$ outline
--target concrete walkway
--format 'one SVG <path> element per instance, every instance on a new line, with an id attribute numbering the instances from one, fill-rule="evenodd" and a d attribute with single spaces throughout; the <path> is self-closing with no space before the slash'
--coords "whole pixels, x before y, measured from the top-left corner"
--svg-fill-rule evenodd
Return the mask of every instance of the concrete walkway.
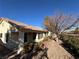
<path id="1" fill-rule="evenodd" d="M 50 41 L 45 41 L 44 43 L 48 48 L 48 53 L 47 51 L 49 59 L 76 59 L 62 47 L 56 42 L 53 40 L 48 40 Z"/>

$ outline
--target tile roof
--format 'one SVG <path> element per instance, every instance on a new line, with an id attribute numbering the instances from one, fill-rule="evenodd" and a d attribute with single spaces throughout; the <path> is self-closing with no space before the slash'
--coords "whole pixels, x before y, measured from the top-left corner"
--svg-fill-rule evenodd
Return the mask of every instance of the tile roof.
<path id="1" fill-rule="evenodd" d="M 28 25 L 20 22 L 14 21 L 16 20 L 11 20 L 7 18 L 0 18 L 0 20 L 3 20 L 16 25 L 24 29 L 27 29 L 37 31 L 43 32 L 47 32 L 47 30 L 40 28 L 40 27 Z"/>

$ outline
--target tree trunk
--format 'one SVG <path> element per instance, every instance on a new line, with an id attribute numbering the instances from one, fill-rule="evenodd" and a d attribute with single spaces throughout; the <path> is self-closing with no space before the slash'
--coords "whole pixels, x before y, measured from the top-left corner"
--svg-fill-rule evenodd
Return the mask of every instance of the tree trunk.
<path id="1" fill-rule="evenodd" d="M 58 43 L 59 42 L 59 38 L 58 38 L 57 34 L 54 33 L 52 36 L 54 40 Z"/>

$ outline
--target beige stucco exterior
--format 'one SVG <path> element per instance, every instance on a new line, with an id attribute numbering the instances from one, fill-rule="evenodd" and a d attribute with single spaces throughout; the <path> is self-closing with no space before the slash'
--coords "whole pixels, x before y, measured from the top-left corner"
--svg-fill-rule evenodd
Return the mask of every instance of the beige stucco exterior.
<path id="1" fill-rule="evenodd" d="M 6 46 L 10 49 L 16 48 L 14 47 L 21 48 L 23 46 L 25 38 L 23 37 L 26 36 L 27 38 L 27 42 L 31 42 L 36 41 L 34 42 L 39 42 L 43 40 L 44 40 L 45 36 L 46 38 L 46 33 L 44 32 L 38 31 L 40 32 L 34 31 L 33 33 L 33 30 L 29 31 L 29 30 L 22 31 L 18 29 L 17 28 L 16 26 L 13 26 L 14 24 L 13 25 L 10 23 L 9 22 L 0 20 L 0 33 L 2 33 L 2 37 L 0 37 L 0 38 L 5 45 Z M 6 42 L 6 33 L 9 32 L 10 37 L 9 38 L 8 42 Z M 15 30 L 13 33 L 11 28 L 15 28 L 17 29 L 13 29 Z M 40 37 L 40 33 L 42 37 L 40 38 L 38 37 Z M 24 34 L 27 33 L 27 35 Z M 35 32 L 35 37 L 34 35 Z M 49 32 L 49 34 L 50 34 L 50 33 Z"/>
<path id="2" fill-rule="evenodd" d="M 8 30 L 10 30 L 11 25 L 9 23 L 5 21 L 0 21 L 0 33 L 2 33 L 2 37 L 0 38 L 2 41 L 2 42 L 6 44 L 6 40 L 5 35 L 6 34 Z"/>

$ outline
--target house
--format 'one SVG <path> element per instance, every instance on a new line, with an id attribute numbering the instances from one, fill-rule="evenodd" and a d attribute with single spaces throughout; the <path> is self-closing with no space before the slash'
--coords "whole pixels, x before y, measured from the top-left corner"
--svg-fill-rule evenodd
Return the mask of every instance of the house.
<path id="1" fill-rule="evenodd" d="M 39 42 L 43 40 L 46 35 L 48 35 L 48 31 L 35 26 L 27 25 L 16 21 L 5 18 L 0 18 L 0 39 L 4 44 L 7 48 L 12 49 L 17 48 L 23 46 L 24 43 L 29 42 L 35 42 L 33 41 L 38 42 Z"/>

